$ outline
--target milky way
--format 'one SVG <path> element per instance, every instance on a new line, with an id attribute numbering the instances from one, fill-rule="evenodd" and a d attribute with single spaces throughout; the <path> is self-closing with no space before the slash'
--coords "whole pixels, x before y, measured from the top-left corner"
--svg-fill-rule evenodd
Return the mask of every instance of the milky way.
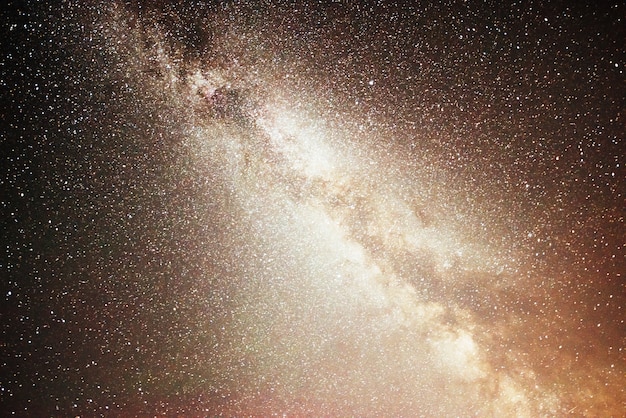
<path id="1" fill-rule="evenodd" d="M 1 410 L 15 415 L 350 416 L 621 416 L 626 407 L 624 248 L 624 6 L 500 6 L 469 2 L 403 7 L 384 2 L 370 5 L 226 3 L 215 7 L 203 2 L 113 2 L 67 2 L 57 5 L 11 3 L 2 10 L 2 248 L 0 263 L 3 280 Z"/>

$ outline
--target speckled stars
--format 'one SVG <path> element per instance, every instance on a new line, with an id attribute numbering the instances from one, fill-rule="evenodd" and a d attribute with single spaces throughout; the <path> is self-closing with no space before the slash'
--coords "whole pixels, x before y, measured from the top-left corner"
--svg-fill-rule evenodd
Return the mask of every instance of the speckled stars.
<path id="1" fill-rule="evenodd" d="M 76 1 L 58 5 L 11 3 L 3 7 L 2 89 L 3 119 L 0 270 L 4 281 L 0 407 L 11 415 L 356 416 L 620 416 L 626 406 L 624 340 L 624 159 L 623 6 L 486 6 L 471 2 L 401 7 L 384 1 L 375 5 L 242 3 L 211 6 L 202 2 L 168 4 Z"/>

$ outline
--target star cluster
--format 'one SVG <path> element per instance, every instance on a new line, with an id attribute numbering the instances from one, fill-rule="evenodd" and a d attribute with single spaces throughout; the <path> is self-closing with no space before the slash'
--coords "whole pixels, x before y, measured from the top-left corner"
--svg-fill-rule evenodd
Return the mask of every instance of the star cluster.
<path id="1" fill-rule="evenodd" d="M 3 277 L 1 406 L 8 415 L 356 416 L 620 416 L 626 406 L 624 215 L 624 7 L 620 4 L 590 5 L 459 2 L 402 6 L 387 2 L 362 4 L 295 2 L 66 2 L 59 4 L 10 2 L 2 8 L 1 96 L 3 108 L 0 272 Z"/>

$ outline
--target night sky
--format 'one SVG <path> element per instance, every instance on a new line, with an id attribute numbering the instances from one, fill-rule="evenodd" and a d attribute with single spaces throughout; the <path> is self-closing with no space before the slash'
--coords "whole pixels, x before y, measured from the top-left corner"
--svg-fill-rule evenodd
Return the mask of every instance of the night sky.
<path id="1" fill-rule="evenodd" d="M 626 269 L 625 256 L 626 8 L 622 2 L 438 2 L 401 6 L 388 2 L 237 2 L 7 1 L 0 8 L 0 274 L 2 278 L 0 415 L 35 416 L 229 416 L 620 417 L 626 409 Z"/>

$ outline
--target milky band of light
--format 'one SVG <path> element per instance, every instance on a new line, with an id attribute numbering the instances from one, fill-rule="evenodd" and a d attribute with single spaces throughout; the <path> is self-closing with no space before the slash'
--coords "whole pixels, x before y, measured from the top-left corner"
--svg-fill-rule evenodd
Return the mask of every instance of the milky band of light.
<path id="1" fill-rule="evenodd" d="M 160 10 L 114 3 L 64 6 L 64 11 L 81 10 L 86 16 L 67 18 L 82 25 L 83 38 L 73 46 L 95 43 L 98 51 L 75 59 L 104 74 L 88 75 L 91 91 L 82 95 L 85 105 L 104 109 L 81 129 L 69 158 L 84 160 L 74 174 L 58 162 L 53 171 L 74 185 L 76 231 L 63 246 L 42 254 L 53 261 L 34 274 L 50 280 L 49 296 L 31 296 L 46 307 L 41 320 L 41 327 L 66 334 L 45 344 L 61 358 L 39 364 L 44 396 L 31 398 L 18 386 L 28 374 L 23 366 L 10 366 L 15 377 L 1 383 L 3 400 L 18 413 L 143 414 L 198 416 L 620 416 L 624 409 L 625 359 L 623 313 L 623 208 L 605 202 L 617 243 L 608 268 L 602 252 L 581 254 L 588 241 L 568 238 L 573 230 L 576 198 L 551 191 L 541 173 L 519 180 L 506 145 L 492 149 L 490 117 L 464 113 L 471 127 L 461 135 L 449 130 L 459 122 L 455 109 L 446 121 L 446 103 L 408 113 L 394 95 L 375 92 L 399 81 L 365 73 L 360 81 L 364 93 L 348 94 L 339 84 L 352 82 L 353 75 L 339 76 L 298 49 L 299 42 L 280 39 L 303 23 L 283 9 L 260 12 L 255 21 L 252 5 L 223 6 L 212 11 L 197 5 L 196 16 L 205 16 L 212 28 L 193 23 L 212 36 L 204 50 L 191 53 L 173 36 L 166 20 L 188 19 L 180 5 Z M 589 312 L 581 285 L 596 293 L 588 302 L 614 316 L 604 320 Z M 42 229 L 61 221 L 59 211 L 41 216 Z M 7 295 L 7 304 L 26 293 L 15 281 Z M 462 160 L 461 152 L 475 142 L 475 160 Z M 330 36 L 327 43 L 350 54 L 350 37 L 343 46 Z M 555 146 L 538 158 L 560 162 Z M 535 198 L 522 195 L 543 185 L 547 191 Z M 489 97 L 477 99 L 476 108 L 491 109 Z M 67 254 L 82 253 L 78 261 L 68 261 Z M 432 87 L 441 80 L 426 73 Z M 427 87 L 419 87 L 424 97 L 433 94 Z M 514 135 L 503 126 L 501 136 Z M 619 178 L 617 196 L 624 187 Z"/>

